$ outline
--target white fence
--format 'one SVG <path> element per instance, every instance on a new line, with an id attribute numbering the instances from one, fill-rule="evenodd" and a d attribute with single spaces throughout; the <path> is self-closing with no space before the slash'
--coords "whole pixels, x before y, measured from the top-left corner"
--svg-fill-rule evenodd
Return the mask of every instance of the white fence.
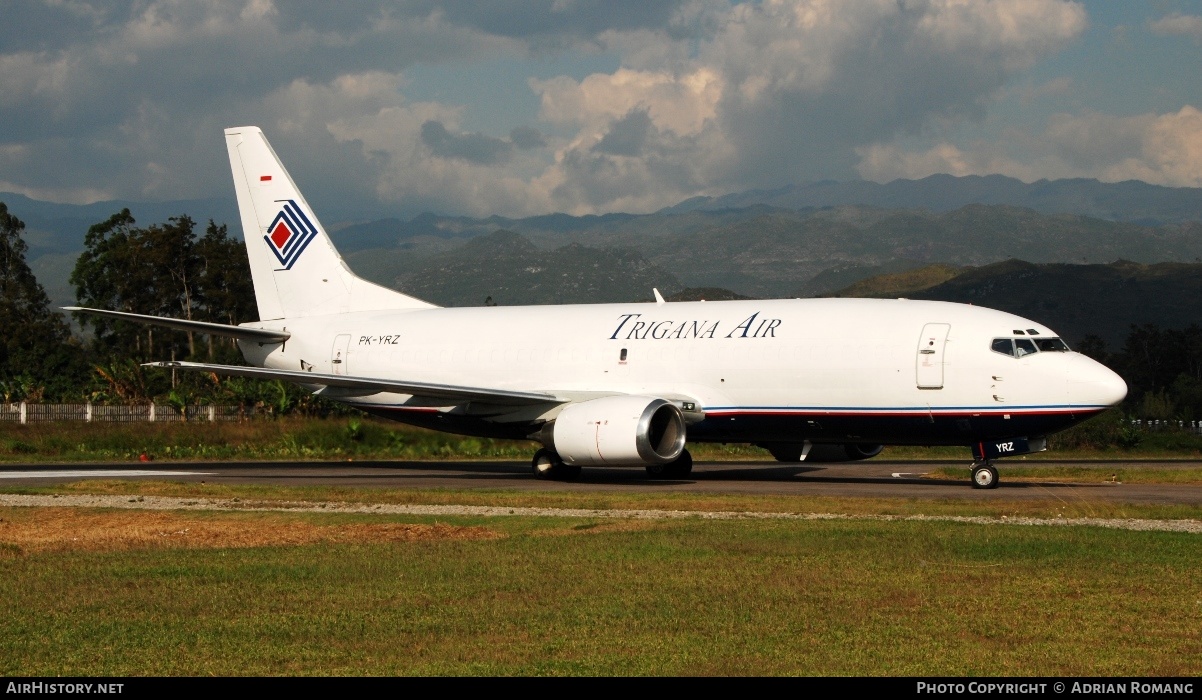
<path id="1" fill-rule="evenodd" d="M 57 404 L 21 403 L 0 403 L 0 422 L 18 422 L 22 424 L 34 422 L 73 421 L 88 422 L 143 422 L 224 421 L 239 420 L 265 414 L 254 407 L 232 406 L 186 406 L 186 415 L 167 405 L 146 404 L 138 405 Z"/>
<path id="2" fill-rule="evenodd" d="M 1196 434 L 1202 434 L 1202 421 L 1164 420 L 1149 420 L 1133 419 L 1130 421 L 1132 426 L 1147 431 L 1163 431 L 1172 430 L 1188 432 Z"/>

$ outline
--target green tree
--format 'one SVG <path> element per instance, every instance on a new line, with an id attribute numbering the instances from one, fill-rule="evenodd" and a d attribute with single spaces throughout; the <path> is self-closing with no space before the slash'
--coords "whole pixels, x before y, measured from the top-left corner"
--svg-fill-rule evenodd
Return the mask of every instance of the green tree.
<path id="1" fill-rule="evenodd" d="M 226 227 L 211 223 L 199 241 L 194 234 L 195 224 L 187 215 L 172 217 L 165 223 L 139 228 L 127 209 L 90 228 L 85 239 L 85 247 L 70 278 L 81 306 L 231 324 L 251 318 L 254 299 L 249 267 L 241 242 L 229 238 Z M 168 330 L 80 314 L 80 321 L 94 328 L 97 348 L 103 352 L 134 355 L 141 359 L 196 356 L 195 334 Z M 209 338 L 208 353 L 212 358 L 213 344 Z"/>
<path id="2" fill-rule="evenodd" d="M 82 306 L 104 309 L 148 314 L 151 304 L 149 282 L 142 277 L 145 266 L 139 262 L 138 251 L 132 242 L 135 220 L 127 208 L 105 221 L 91 226 L 85 237 L 85 249 L 78 259 L 69 280 L 75 287 L 77 303 Z M 76 314 L 81 326 L 93 328 L 95 344 L 100 351 L 131 350 L 136 357 L 145 357 L 144 345 L 153 349 L 153 330 L 135 324 L 82 314 Z"/>
<path id="3" fill-rule="evenodd" d="M 50 308 L 49 298 L 26 262 L 27 245 L 23 239 L 24 223 L 9 212 L 6 204 L 0 201 L 0 383 L 3 383 L 6 400 L 61 398 L 77 394 L 84 371 L 83 357 L 79 346 L 72 342 L 69 328 L 62 317 Z"/>
<path id="4" fill-rule="evenodd" d="M 170 217 L 166 224 L 156 224 L 143 229 L 134 229 L 136 235 L 133 241 L 143 253 L 147 266 L 142 272 L 149 280 L 152 303 L 151 310 L 143 313 L 181 318 L 192 320 L 199 301 L 199 296 L 197 287 L 199 262 L 195 254 L 194 223 L 189 216 Z M 187 331 L 187 356 L 195 356 L 195 341 L 193 333 Z M 172 350 L 178 352 L 179 348 L 173 346 Z"/>
<path id="5" fill-rule="evenodd" d="M 257 318 L 257 309 L 245 246 L 242 241 L 229 237 L 226 224 L 219 226 L 210 220 L 205 233 L 195 244 L 194 251 L 198 263 L 197 278 L 201 308 L 203 313 L 202 320 L 233 325 Z M 214 356 L 214 338 L 208 336 L 208 355 L 211 360 Z M 231 339 L 222 344 L 231 350 L 235 347 Z"/>
<path id="6" fill-rule="evenodd" d="M 1087 334 L 1075 347 L 1076 351 L 1104 364 L 1109 364 L 1111 360 L 1111 356 L 1107 349 L 1105 340 L 1094 334 Z"/>

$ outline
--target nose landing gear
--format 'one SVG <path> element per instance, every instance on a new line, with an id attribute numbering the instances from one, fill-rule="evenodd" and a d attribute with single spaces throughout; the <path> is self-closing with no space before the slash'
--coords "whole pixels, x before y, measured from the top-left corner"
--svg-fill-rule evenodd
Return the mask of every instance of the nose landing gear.
<path id="1" fill-rule="evenodd" d="M 989 460 L 974 463 L 971 468 L 971 475 L 973 488 L 982 489 L 994 489 L 998 487 L 998 473 L 996 469 Z"/>

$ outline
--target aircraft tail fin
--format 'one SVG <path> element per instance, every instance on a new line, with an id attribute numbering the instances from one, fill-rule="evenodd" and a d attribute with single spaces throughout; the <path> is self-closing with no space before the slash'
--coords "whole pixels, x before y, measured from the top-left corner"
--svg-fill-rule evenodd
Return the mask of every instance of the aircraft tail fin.
<path id="1" fill-rule="evenodd" d="M 259 311 L 260 320 L 310 316 L 357 311 L 434 308 L 434 305 L 361 279 L 348 268 L 259 127 L 238 127 L 224 130 Z"/>

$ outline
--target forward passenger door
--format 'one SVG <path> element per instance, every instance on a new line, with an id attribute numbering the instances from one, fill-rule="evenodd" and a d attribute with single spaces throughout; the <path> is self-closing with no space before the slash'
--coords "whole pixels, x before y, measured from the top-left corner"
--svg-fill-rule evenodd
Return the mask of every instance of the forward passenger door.
<path id="1" fill-rule="evenodd" d="M 944 357 L 945 347 L 951 324 L 941 323 L 929 323 L 924 326 L 918 344 L 916 362 L 916 381 L 918 389 L 942 389 L 944 384 Z"/>

